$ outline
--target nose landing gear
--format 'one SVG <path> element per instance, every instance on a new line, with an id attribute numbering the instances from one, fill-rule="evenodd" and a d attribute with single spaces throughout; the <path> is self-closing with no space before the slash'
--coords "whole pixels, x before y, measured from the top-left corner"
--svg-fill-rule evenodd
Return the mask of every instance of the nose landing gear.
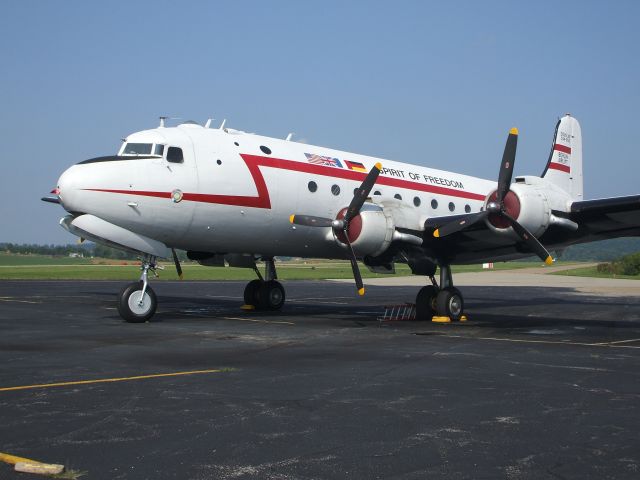
<path id="1" fill-rule="evenodd" d="M 141 323 L 150 319 L 154 314 L 157 307 L 157 298 L 154 292 L 149 285 L 148 280 L 148 272 L 150 271 L 157 277 L 156 271 L 159 267 L 156 262 L 156 257 L 150 256 L 143 259 L 141 267 L 142 273 L 139 281 L 127 285 L 119 292 L 118 299 L 117 308 L 120 315 L 124 320 L 130 323 Z"/>
<path id="2" fill-rule="evenodd" d="M 265 261 L 265 276 L 263 277 L 257 267 L 258 266 L 254 266 L 254 270 L 259 278 L 248 283 L 244 291 L 244 302 L 246 306 L 251 306 L 259 310 L 278 310 L 282 308 L 285 302 L 285 291 L 282 285 L 277 280 L 277 275 L 273 258 L 267 258 Z"/>

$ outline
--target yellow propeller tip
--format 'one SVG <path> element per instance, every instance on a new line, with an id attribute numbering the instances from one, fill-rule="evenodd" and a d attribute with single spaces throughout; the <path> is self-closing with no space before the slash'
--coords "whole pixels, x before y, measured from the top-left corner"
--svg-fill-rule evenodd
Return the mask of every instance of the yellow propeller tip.
<path id="1" fill-rule="evenodd" d="M 440 234 L 439 229 L 437 229 L 433 232 L 433 236 L 437 238 L 439 238 Z"/>
<path id="2" fill-rule="evenodd" d="M 545 264 L 550 265 L 552 265 L 553 261 L 552 257 L 550 256 L 548 256 L 545 260 Z"/>
<path id="3" fill-rule="evenodd" d="M 362 288 L 358 289 L 358 293 L 361 297 L 362 296 L 365 294 L 365 289 L 363 286 Z"/>
<path id="4" fill-rule="evenodd" d="M 375 165 L 375 167 L 379 170 L 383 169 L 382 168 L 382 164 L 379 162 L 378 161 Z"/>
<path id="5" fill-rule="evenodd" d="M 292 225 L 294 222 L 295 215 L 293 213 L 291 216 L 290 214 L 289 220 Z"/>
<path id="6" fill-rule="evenodd" d="M 511 128 L 509 133 L 514 135 L 518 135 L 519 134 L 518 129 L 514 127 L 515 128 Z"/>

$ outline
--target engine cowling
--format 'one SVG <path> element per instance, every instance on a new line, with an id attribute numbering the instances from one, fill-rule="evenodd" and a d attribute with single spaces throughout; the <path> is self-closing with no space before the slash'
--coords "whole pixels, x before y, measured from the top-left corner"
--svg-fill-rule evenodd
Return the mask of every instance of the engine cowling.
<path id="1" fill-rule="evenodd" d="M 530 233 L 536 237 L 540 237 L 547 229 L 551 222 L 552 216 L 551 208 L 549 199 L 544 190 L 540 185 L 534 185 L 515 183 L 511 185 L 504 199 L 504 207 L 507 213 L 527 229 Z M 499 234 L 508 235 L 518 237 L 511 227 L 509 223 L 505 218 L 495 214 L 490 214 L 487 220 L 487 224 L 490 229 Z M 489 202 L 496 200 L 496 193 L 495 191 L 489 195 L 485 201 L 485 209 Z"/>
<path id="2" fill-rule="evenodd" d="M 360 257 L 369 256 L 377 256 L 384 252 L 392 242 L 395 229 L 392 217 L 385 215 L 381 207 L 371 204 L 365 204 L 358 215 L 353 218 L 350 223 L 348 232 L 349 240 L 356 255 Z M 346 247 L 346 243 L 345 232 L 334 228 L 333 233 L 335 239 L 339 245 Z M 347 209 L 346 207 L 339 211 L 336 217 L 337 220 L 343 219 Z"/>

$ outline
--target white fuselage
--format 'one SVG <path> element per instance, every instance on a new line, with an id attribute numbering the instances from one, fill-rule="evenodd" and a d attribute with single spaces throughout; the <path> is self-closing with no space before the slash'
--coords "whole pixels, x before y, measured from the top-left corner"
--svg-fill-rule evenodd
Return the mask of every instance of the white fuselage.
<path id="1" fill-rule="evenodd" d="M 421 231 L 427 218 L 480 211 L 486 197 L 496 186 L 495 182 L 459 174 L 299 143 L 228 130 L 210 129 L 194 124 L 184 124 L 177 127 L 152 129 L 132 134 L 126 139 L 127 143 L 163 145 L 165 150 L 159 155 L 120 157 L 116 160 L 91 162 L 71 166 L 60 178 L 58 186 L 61 203 L 71 213 L 87 213 L 136 233 L 160 241 L 172 248 L 215 253 L 250 253 L 268 256 L 288 256 L 344 258 L 344 250 L 334 241 L 332 229 L 298 227 L 289 223 L 289 216 L 293 213 L 333 218 L 350 202 L 355 189 L 376 162 L 381 162 L 383 168 L 371 195 L 372 202 L 395 209 L 396 227 Z M 179 147 L 183 154 L 183 162 L 175 163 L 167 161 L 168 147 Z"/>

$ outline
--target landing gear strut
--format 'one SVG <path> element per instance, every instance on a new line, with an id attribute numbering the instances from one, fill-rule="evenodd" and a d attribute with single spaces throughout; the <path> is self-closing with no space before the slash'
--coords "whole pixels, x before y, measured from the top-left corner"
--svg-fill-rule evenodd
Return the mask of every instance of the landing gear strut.
<path id="1" fill-rule="evenodd" d="M 463 316 L 464 310 L 464 301 L 461 292 L 453 286 L 451 270 L 449 265 L 440 266 L 440 286 L 438 286 L 434 277 L 430 277 L 432 285 L 423 287 L 418 293 L 416 300 L 416 319 L 421 320 L 430 320 L 435 315 L 449 318 L 453 321 L 458 321 Z"/>
<path id="2" fill-rule="evenodd" d="M 140 280 L 127 285 L 119 292 L 118 299 L 117 308 L 120 315 L 125 321 L 132 323 L 140 323 L 149 320 L 155 313 L 157 306 L 157 299 L 155 294 L 148 283 L 148 272 L 150 271 L 157 277 L 156 270 L 159 268 L 156 262 L 156 257 L 149 256 L 142 259 L 141 272 Z"/>
<path id="3" fill-rule="evenodd" d="M 277 310 L 281 309 L 285 302 L 285 291 L 281 284 L 277 280 L 277 274 L 273 258 L 267 258 L 265 261 L 265 273 L 264 278 L 256 266 L 253 267 L 259 279 L 250 281 L 245 288 L 244 295 L 244 299 L 245 305 L 249 305 L 254 307 L 259 310 Z"/>

